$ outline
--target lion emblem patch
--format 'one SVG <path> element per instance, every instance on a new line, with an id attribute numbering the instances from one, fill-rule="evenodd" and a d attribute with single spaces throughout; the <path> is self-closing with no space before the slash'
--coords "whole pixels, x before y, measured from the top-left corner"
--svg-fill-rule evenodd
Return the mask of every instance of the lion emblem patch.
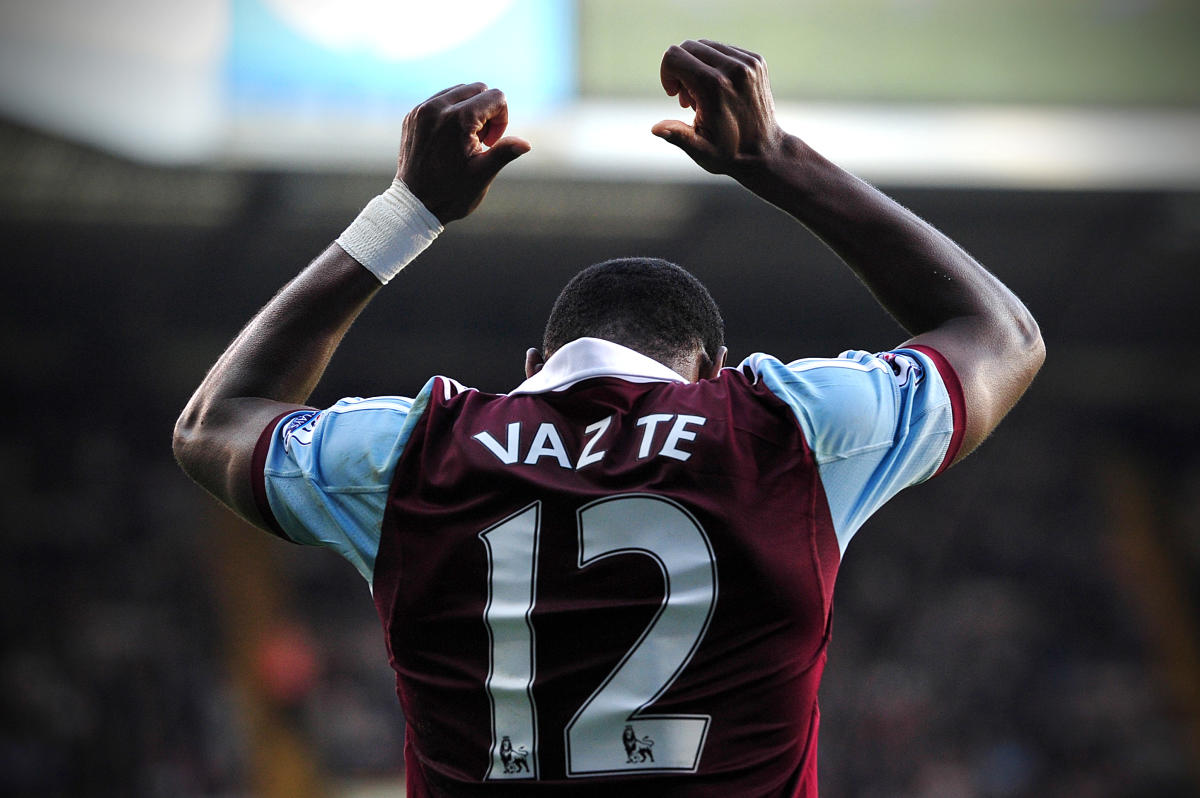
<path id="1" fill-rule="evenodd" d="M 654 761 L 652 750 L 654 743 L 653 739 L 647 736 L 639 738 L 631 725 L 626 725 L 622 735 L 622 741 L 627 757 L 626 763 L 641 763 Z"/>
<path id="2" fill-rule="evenodd" d="M 511 742 L 510 737 L 506 735 L 502 737 L 499 752 L 500 759 L 503 766 L 504 773 L 510 774 L 522 771 L 529 773 L 530 769 L 527 761 L 529 752 L 523 744 L 515 749 Z"/>

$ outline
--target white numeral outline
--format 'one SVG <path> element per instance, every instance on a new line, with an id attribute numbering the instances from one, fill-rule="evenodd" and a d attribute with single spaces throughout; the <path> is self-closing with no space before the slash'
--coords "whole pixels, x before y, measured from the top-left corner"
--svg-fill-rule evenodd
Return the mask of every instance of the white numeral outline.
<path id="1" fill-rule="evenodd" d="M 663 576 L 664 595 L 653 618 L 633 645 L 576 712 L 564 730 L 568 777 L 591 777 L 631 772 L 696 772 L 712 718 L 707 715 L 661 715 L 642 712 L 666 693 L 690 662 L 706 633 L 717 602 L 718 584 L 715 556 L 703 527 L 687 509 L 671 499 L 647 494 L 625 494 L 592 501 L 577 511 L 579 569 L 624 553 L 651 557 Z M 486 688 L 492 710 L 492 748 L 486 779 L 538 778 L 537 724 L 533 685 L 536 674 L 536 642 L 531 616 L 536 600 L 537 552 L 540 533 L 540 502 L 535 502 L 478 535 L 488 548 L 488 598 L 484 616 L 489 635 L 489 670 Z M 530 739 L 531 749 L 511 741 Z M 501 741 L 510 739 L 508 752 L 501 752 Z M 513 654 L 527 645 L 528 657 Z"/>

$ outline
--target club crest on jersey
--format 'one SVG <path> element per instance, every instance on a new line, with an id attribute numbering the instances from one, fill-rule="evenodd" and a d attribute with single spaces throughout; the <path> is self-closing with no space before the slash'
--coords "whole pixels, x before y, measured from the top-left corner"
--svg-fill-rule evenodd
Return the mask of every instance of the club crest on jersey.
<path id="1" fill-rule="evenodd" d="M 523 771 L 529 774 L 530 770 L 528 763 L 528 750 L 524 745 L 514 748 L 509 736 L 505 735 L 500 742 L 499 755 L 505 774 L 511 774 Z"/>
<path id="2" fill-rule="evenodd" d="M 639 738 L 631 725 L 626 725 L 622 735 L 622 740 L 627 757 L 626 762 L 633 763 L 654 762 L 652 750 L 655 741 L 648 736 Z"/>

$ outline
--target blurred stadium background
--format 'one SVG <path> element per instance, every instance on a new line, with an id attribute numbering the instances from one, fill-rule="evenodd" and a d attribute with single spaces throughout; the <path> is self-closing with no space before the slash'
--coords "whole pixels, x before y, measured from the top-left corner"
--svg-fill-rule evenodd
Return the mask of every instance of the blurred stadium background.
<path id="1" fill-rule="evenodd" d="M 1200 327 L 1200 5 L 1190 0 L 612 0 L 429 3 L 296 0 L 0 1 L 0 244 L 4 252 L 1 329 L 9 424 L 1 442 L 4 646 L 0 655 L 0 793 L 14 796 L 402 796 L 402 722 L 367 588 L 336 555 L 291 547 L 248 529 L 189 484 L 170 459 L 170 427 L 196 382 L 249 315 L 332 238 L 391 177 L 400 121 L 412 103 L 449 84 L 480 79 L 507 90 L 517 132 L 536 148 L 506 172 L 479 213 L 453 227 L 354 327 L 315 398 L 413 392 L 434 372 L 498 392 L 513 386 L 559 286 L 581 265 L 625 253 L 665 256 L 697 272 L 724 307 L 733 358 L 761 349 L 787 357 L 894 346 L 903 335 L 827 252 L 771 207 L 697 169 L 647 129 L 679 109 L 658 93 L 657 62 L 666 45 L 699 35 L 735 42 L 766 55 L 785 126 L 945 229 L 1016 289 L 1042 322 L 1050 359 L 1028 396 L 979 455 L 928 486 L 901 496 L 871 521 L 849 549 L 839 580 L 834 641 L 823 689 L 823 795 L 987 798 L 1200 795 L 1200 373 L 1190 360 Z"/>

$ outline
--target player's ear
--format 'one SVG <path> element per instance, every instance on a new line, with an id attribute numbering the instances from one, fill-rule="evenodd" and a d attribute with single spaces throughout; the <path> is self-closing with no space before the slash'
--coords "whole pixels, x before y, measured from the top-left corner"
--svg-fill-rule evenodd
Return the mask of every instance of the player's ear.
<path id="1" fill-rule="evenodd" d="M 525 362 L 525 374 L 527 379 L 532 377 L 541 370 L 544 364 L 545 360 L 541 351 L 536 348 L 529 348 L 526 353 Z"/>
<path id="2" fill-rule="evenodd" d="M 702 353 L 698 371 L 698 378 L 702 380 L 715 378 L 726 364 L 728 352 L 727 347 L 721 346 L 718 350 L 717 356 L 715 361 L 708 357 L 706 353 Z"/>

